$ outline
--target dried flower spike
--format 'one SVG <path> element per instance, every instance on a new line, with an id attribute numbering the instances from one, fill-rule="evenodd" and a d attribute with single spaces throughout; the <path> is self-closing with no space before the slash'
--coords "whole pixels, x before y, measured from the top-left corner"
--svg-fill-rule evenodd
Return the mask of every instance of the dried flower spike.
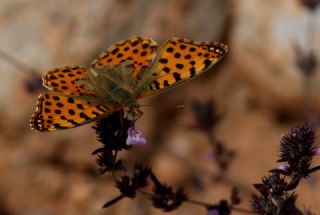
<path id="1" fill-rule="evenodd" d="M 290 131 L 281 138 L 280 151 L 280 158 L 277 162 L 285 162 L 291 175 L 295 179 L 300 179 L 305 178 L 309 176 L 310 170 L 311 161 L 314 155 L 315 146 L 313 146 L 315 137 L 315 132 L 310 124 L 305 124 L 305 125 L 292 128 Z"/>
<path id="2" fill-rule="evenodd" d="M 154 207 L 157 208 L 161 209 L 166 212 L 168 212 L 176 209 L 181 206 L 181 204 L 189 199 L 189 198 L 185 192 L 184 189 L 181 188 L 174 192 L 172 187 L 166 185 L 161 183 L 160 182 L 156 176 L 152 173 L 150 173 L 150 178 L 154 184 L 153 193 L 150 199 L 152 202 Z"/>
<path id="3" fill-rule="evenodd" d="M 307 77 L 308 77 L 314 74 L 318 63 L 316 57 L 316 56 L 313 51 L 307 52 L 303 51 L 301 48 L 297 47 L 295 48 L 296 56 L 296 64 L 303 74 Z"/>
<path id="4" fill-rule="evenodd" d="M 96 125 L 93 127 L 96 131 L 98 141 L 102 143 L 106 149 L 110 150 L 119 151 L 124 149 L 125 150 L 131 149 L 131 147 L 126 144 L 127 136 L 127 130 L 129 129 L 133 122 L 124 117 L 124 112 L 122 111 L 118 111 L 105 118 L 102 119 L 96 122 Z"/>
<path id="5" fill-rule="evenodd" d="M 209 100 L 204 102 L 199 102 L 201 101 L 193 100 L 191 106 L 195 122 L 194 128 L 204 131 L 209 131 L 219 123 L 220 119 L 221 116 L 217 114 L 215 105 L 213 101 Z"/>
<path id="6" fill-rule="evenodd" d="M 317 155 L 318 147 L 314 147 L 315 132 L 310 124 L 306 124 L 301 126 L 297 126 L 289 130 L 289 132 L 282 136 L 280 146 L 280 158 L 277 162 L 285 162 L 280 164 L 278 168 L 270 170 L 272 174 L 262 179 L 262 183 L 254 184 L 255 189 L 259 191 L 259 195 L 253 195 L 251 202 L 253 210 L 258 214 L 264 215 L 267 214 L 288 214 L 293 215 L 312 214 L 309 210 L 304 213 L 296 206 L 296 202 L 297 196 L 293 190 L 296 189 L 302 179 L 307 177 L 314 172 L 320 170 L 320 166 L 310 168 L 311 163 L 313 156 Z"/>
<path id="7" fill-rule="evenodd" d="M 320 2 L 320 0 L 300 0 L 301 3 L 306 7 L 311 10 L 315 10 L 316 9 Z"/>

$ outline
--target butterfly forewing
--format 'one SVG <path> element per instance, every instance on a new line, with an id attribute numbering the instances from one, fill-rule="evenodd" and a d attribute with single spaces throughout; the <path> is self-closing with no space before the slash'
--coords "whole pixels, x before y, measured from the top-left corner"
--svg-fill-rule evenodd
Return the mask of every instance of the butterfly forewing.
<path id="1" fill-rule="evenodd" d="M 156 54 L 157 43 L 152 40 L 147 38 L 137 37 L 133 37 L 133 38 L 126 40 L 121 41 L 117 43 L 111 47 L 106 51 L 102 53 L 92 62 L 91 66 L 95 69 L 99 69 L 103 68 L 107 66 L 115 66 L 127 61 L 133 64 L 134 69 L 132 75 L 137 78 L 139 73 L 143 68 L 148 68 L 151 62 L 154 58 Z"/>
<path id="2" fill-rule="evenodd" d="M 116 111 L 120 109 L 120 106 L 116 104 L 100 105 L 94 105 L 89 102 L 84 100 L 74 99 L 65 95 L 62 95 L 54 93 L 48 93 L 46 94 L 41 94 L 38 99 L 36 111 L 32 116 L 30 121 L 31 123 L 31 127 L 33 130 L 44 131 L 51 131 L 61 129 L 65 129 L 74 127 L 82 125 L 101 118 L 107 116 Z"/>
<path id="3" fill-rule="evenodd" d="M 223 58 L 227 51 L 227 46 L 221 43 L 216 42 L 210 43 L 202 42 L 202 43 L 189 40 L 175 38 L 168 41 L 163 45 L 156 58 L 155 61 L 149 71 L 155 76 L 155 80 L 149 85 L 149 90 L 141 94 L 139 97 L 144 97 L 154 93 L 163 91 L 194 77 L 207 70 L 222 58 Z"/>
<path id="4" fill-rule="evenodd" d="M 64 67 L 56 68 L 52 70 L 47 71 L 43 76 L 43 85 L 47 88 L 52 91 L 59 92 L 68 95 L 80 96 L 83 95 L 92 95 L 95 93 L 85 88 L 81 83 L 81 81 L 85 79 L 87 75 L 88 70 L 89 69 L 85 67 L 73 66 L 66 66 Z"/>

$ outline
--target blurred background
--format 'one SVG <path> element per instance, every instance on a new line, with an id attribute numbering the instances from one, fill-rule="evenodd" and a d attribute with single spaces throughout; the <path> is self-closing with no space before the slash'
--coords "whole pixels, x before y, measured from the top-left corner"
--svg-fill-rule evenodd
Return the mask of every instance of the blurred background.
<path id="1" fill-rule="evenodd" d="M 144 196 L 133 200 L 125 199 L 108 209 L 101 208 L 104 203 L 118 195 L 118 191 L 108 174 L 100 176 L 92 152 L 100 146 L 91 124 L 70 130 L 50 133 L 32 132 L 29 127 L 29 119 L 34 110 L 38 94 L 45 91 L 41 86 L 41 74 L 47 70 L 64 65 L 88 65 L 99 54 L 117 41 L 139 35 L 152 38 L 160 44 L 173 36 L 202 41 L 218 41 L 229 45 L 229 52 L 225 58 L 202 76 L 165 93 L 142 100 L 140 104 L 153 104 L 157 107 L 143 107 L 144 115 L 138 122 L 138 127 L 145 132 L 149 144 L 121 154 L 128 163 L 137 161 L 151 166 L 160 180 L 177 188 L 183 186 L 192 199 L 213 203 L 229 198 L 232 186 L 238 186 L 242 200 L 241 208 L 249 208 L 250 195 L 254 190 L 252 184 L 257 183 L 269 170 L 278 166 L 276 162 L 280 137 L 291 127 L 309 120 L 318 129 L 320 108 L 320 74 L 318 64 L 320 53 L 320 9 L 302 2 L 317 2 L 313 0 L 270 0 L 266 1 L 246 0 L 95 0 L 55 0 L 0 0 L 0 171 L 0 214 L 8 215 L 105 214 L 164 214 L 160 210 L 154 209 Z M 302 182 L 298 190 L 298 205 L 319 212 L 320 196 L 319 174 Z M 206 210 L 202 207 L 186 203 L 170 214 L 206 214 Z M 212 139 L 224 146 L 222 158 L 212 154 Z M 212 122 L 203 122 L 196 117 L 204 113 L 215 116 Z M 212 126 L 205 133 L 201 127 L 208 124 Z M 226 168 L 219 165 L 219 159 L 225 160 Z M 184 110 L 177 110 L 176 105 L 185 105 Z M 232 214 L 243 214 L 236 211 Z"/>

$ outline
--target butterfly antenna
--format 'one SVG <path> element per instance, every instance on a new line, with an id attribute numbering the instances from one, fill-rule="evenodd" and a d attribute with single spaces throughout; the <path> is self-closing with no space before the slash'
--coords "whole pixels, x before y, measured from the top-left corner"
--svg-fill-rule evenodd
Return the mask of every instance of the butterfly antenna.
<path id="1" fill-rule="evenodd" d="M 31 73 L 36 73 L 37 70 L 28 66 L 27 65 L 23 63 L 15 57 L 11 55 L 0 49 L 0 58 L 7 62 L 18 69 L 20 71 L 25 71 Z"/>
<path id="2" fill-rule="evenodd" d="M 140 105 L 140 107 L 157 107 L 155 108 L 165 107 L 162 105 L 156 105 L 150 104 L 146 104 L 144 105 Z M 176 108 L 180 110 L 182 110 L 186 107 L 183 105 L 174 105 L 170 106 L 164 106 L 167 107 Z"/>
<path id="3" fill-rule="evenodd" d="M 0 58 L 16 68 L 19 72 L 24 72 L 26 75 L 28 72 L 27 78 L 24 83 L 24 88 L 28 91 L 26 92 L 32 93 L 37 91 L 41 89 L 42 87 L 42 80 L 41 76 L 37 73 L 37 70 L 23 63 L 17 58 L 7 53 L 1 49 L 0 50 Z"/>

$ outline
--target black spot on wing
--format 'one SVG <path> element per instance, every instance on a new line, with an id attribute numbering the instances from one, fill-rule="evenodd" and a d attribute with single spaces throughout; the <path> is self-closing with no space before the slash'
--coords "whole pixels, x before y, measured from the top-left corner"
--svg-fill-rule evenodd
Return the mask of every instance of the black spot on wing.
<path id="1" fill-rule="evenodd" d="M 53 100 L 56 100 L 57 101 L 61 99 L 57 96 L 53 96 L 53 98 L 52 96 Z"/>
<path id="2" fill-rule="evenodd" d="M 181 80 L 181 76 L 180 73 L 175 72 L 174 71 L 173 76 L 176 81 L 180 81 Z"/>
<path id="3" fill-rule="evenodd" d="M 111 52 L 111 54 L 116 54 L 119 50 L 119 48 L 115 47 L 117 48 L 114 48 Z"/>
<path id="4" fill-rule="evenodd" d="M 190 77 L 192 77 L 196 75 L 196 71 L 195 67 L 191 67 L 189 71 L 190 71 Z"/>
<path id="5" fill-rule="evenodd" d="M 166 80 L 164 80 L 163 85 L 166 87 L 170 86 L 169 85 L 168 81 Z"/>
<path id="6" fill-rule="evenodd" d="M 149 46 L 150 45 L 146 43 L 145 42 L 142 46 L 143 49 L 147 49 Z"/>
<path id="7" fill-rule="evenodd" d="M 164 64 L 168 63 L 168 59 L 164 58 L 160 58 L 162 59 L 159 59 L 159 62 L 163 64 Z"/>
<path id="8" fill-rule="evenodd" d="M 81 104 L 78 104 L 76 105 L 77 107 L 78 108 L 82 110 L 84 109 L 84 106 Z"/>
<path id="9" fill-rule="evenodd" d="M 64 105 L 62 103 L 58 102 L 56 105 L 59 107 L 63 107 Z"/>
<path id="10" fill-rule="evenodd" d="M 49 78 L 50 80 L 54 80 L 58 78 L 57 77 L 53 75 L 50 75 Z"/>
<path id="11" fill-rule="evenodd" d="M 160 83 L 156 80 L 152 82 L 153 88 L 157 90 L 160 89 Z"/>
<path id="12" fill-rule="evenodd" d="M 68 103 L 74 103 L 74 99 L 70 97 L 67 99 Z"/>
<path id="13" fill-rule="evenodd" d="M 171 47 L 168 47 L 166 50 L 167 52 L 171 53 L 175 50 Z"/>
<path id="14" fill-rule="evenodd" d="M 205 61 L 203 62 L 205 66 L 204 65 L 204 70 L 208 68 L 212 63 L 212 61 L 208 59 L 205 59 L 207 60 L 203 60 Z"/>
<path id="15" fill-rule="evenodd" d="M 167 73 L 170 73 L 170 68 L 168 67 L 164 67 L 162 70 Z"/>
<path id="16" fill-rule="evenodd" d="M 194 47 L 190 47 L 189 51 L 191 52 L 195 52 L 196 50 L 196 48 Z"/>
<path id="17" fill-rule="evenodd" d="M 97 109 L 102 112 L 105 112 L 107 110 L 102 106 L 96 106 Z M 99 115 L 101 115 L 100 113 Z"/>
<path id="18" fill-rule="evenodd" d="M 132 47 L 133 46 L 136 46 L 139 42 L 139 40 L 135 40 L 131 42 Z"/>
<path id="19" fill-rule="evenodd" d="M 62 129 L 66 128 L 66 127 L 59 125 L 61 124 L 56 123 L 54 125 L 53 123 L 54 128 L 58 129 Z"/>
<path id="20" fill-rule="evenodd" d="M 182 50 L 186 49 L 187 46 L 183 44 L 181 44 L 180 47 L 181 51 Z"/>
<path id="21" fill-rule="evenodd" d="M 176 58 L 180 58 L 181 56 L 181 54 L 177 52 L 178 53 L 175 53 L 174 57 Z"/>
<path id="22" fill-rule="evenodd" d="M 60 85 L 54 82 L 53 83 L 52 81 L 51 86 L 56 87 L 58 87 Z"/>
<path id="23" fill-rule="evenodd" d="M 70 119 L 68 120 L 67 121 L 75 126 L 77 126 L 82 125 L 77 122 L 71 119 Z"/>
<path id="24" fill-rule="evenodd" d="M 147 54 L 146 50 L 145 52 L 144 50 L 142 53 L 141 51 L 141 56 L 146 56 Z"/>
<path id="25" fill-rule="evenodd" d="M 73 109 L 69 109 L 68 112 L 70 115 L 75 115 L 75 111 Z"/>
<path id="26" fill-rule="evenodd" d="M 189 54 L 185 55 L 184 59 L 188 59 L 187 60 L 192 58 L 193 57 Z"/>
<path id="27" fill-rule="evenodd" d="M 79 116 L 84 119 L 86 120 L 90 120 L 91 118 L 84 113 L 82 111 Z"/>
<path id="28" fill-rule="evenodd" d="M 182 64 L 176 64 L 176 68 L 181 69 L 185 68 L 184 67 L 184 65 Z"/>

